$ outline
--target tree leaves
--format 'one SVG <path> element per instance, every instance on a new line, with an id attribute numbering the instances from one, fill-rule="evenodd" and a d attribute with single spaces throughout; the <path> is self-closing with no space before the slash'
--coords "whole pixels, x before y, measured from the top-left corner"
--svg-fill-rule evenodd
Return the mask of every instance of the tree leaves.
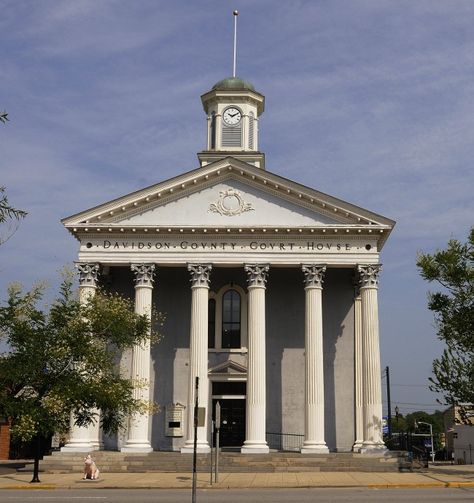
<path id="1" fill-rule="evenodd" d="M 454 405 L 474 403 L 474 226 L 470 232 L 466 244 L 454 239 L 450 240 L 446 249 L 438 251 L 432 255 L 428 254 L 420 254 L 417 261 L 417 265 L 423 278 L 430 282 L 437 282 L 443 290 L 428 294 L 428 307 L 434 314 L 438 337 L 446 343 L 446 348 L 440 358 L 434 360 L 433 365 L 432 390 L 443 393 L 447 403 Z"/>
<path id="2" fill-rule="evenodd" d="M 0 337 L 8 344 L 10 351 L 0 356 L 0 412 L 13 420 L 12 432 L 23 440 L 32 438 L 38 433 L 46 436 L 56 432 L 65 432 L 69 427 L 70 414 L 74 416 L 76 424 L 83 426 L 95 421 L 94 410 L 102 410 L 102 425 L 105 432 L 117 431 L 129 415 L 150 407 L 147 402 L 134 398 L 132 381 L 121 375 L 117 363 L 122 352 L 151 338 L 158 339 L 148 316 L 135 314 L 133 301 L 117 294 L 99 291 L 85 303 L 81 303 L 73 289 L 72 277 L 66 275 L 60 287 L 58 296 L 47 310 L 40 307 L 44 293 L 44 285 L 38 285 L 25 292 L 16 284 L 9 288 L 7 301 L 0 309 Z M 153 322 L 161 325 L 161 314 Z M 25 388 L 33 392 L 21 393 Z"/>

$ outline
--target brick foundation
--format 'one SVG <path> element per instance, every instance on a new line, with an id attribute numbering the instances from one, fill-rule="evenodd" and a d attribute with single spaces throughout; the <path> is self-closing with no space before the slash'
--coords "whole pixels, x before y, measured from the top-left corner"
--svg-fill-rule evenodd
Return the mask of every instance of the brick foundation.
<path id="1" fill-rule="evenodd" d="M 0 460 L 5 460 L 9 459 L 10 441 L 10 424 L 7 422 L 0 422 Z"/>

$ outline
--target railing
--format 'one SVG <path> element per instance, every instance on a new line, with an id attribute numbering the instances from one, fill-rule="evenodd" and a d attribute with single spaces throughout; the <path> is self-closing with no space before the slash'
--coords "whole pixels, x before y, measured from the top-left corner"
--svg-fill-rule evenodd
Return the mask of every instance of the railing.
<path id="1" fill-rule="evenodd" d="M 304 434 L 282 433 L 275 433 L 267 432 L 266 437 L 267 443 L 270 449 L 281 451 L 291 451 L 298 452 L 300 451 L 304 441 Z"/>

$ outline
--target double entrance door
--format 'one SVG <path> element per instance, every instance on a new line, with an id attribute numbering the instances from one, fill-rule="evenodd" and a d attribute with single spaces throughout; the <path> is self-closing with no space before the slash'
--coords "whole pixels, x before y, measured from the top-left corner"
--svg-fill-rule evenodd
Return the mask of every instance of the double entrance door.
<path id="1" fill-rule="evenodd" d="M 246 382 L 214 382 L 212 386 L 212 417 L 215 422 L 216 404 L 219 402 L 221 410 L 220 427 L 220 445 L 222 448 L 231 447 L 241 447 L 245 440 L 245 427 L 246 405 L 245 394 Z"/>

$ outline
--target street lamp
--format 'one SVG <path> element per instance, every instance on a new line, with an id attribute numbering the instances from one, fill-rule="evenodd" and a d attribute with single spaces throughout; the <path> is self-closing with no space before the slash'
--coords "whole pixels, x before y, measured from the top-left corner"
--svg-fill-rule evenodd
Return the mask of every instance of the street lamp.
<path id="1" fill-rule="evenodd" d="M 415 426 L 416 428 L 418 424 L 423 424 L 428 425 L 430 429 L 431 447 L 431 453 L 432 463 L 434 463 L 435 455 L 434 451 L 433 432 L 433 428 L 431 423 L 421 421 L 417 421 L 415 422 Z"/>

